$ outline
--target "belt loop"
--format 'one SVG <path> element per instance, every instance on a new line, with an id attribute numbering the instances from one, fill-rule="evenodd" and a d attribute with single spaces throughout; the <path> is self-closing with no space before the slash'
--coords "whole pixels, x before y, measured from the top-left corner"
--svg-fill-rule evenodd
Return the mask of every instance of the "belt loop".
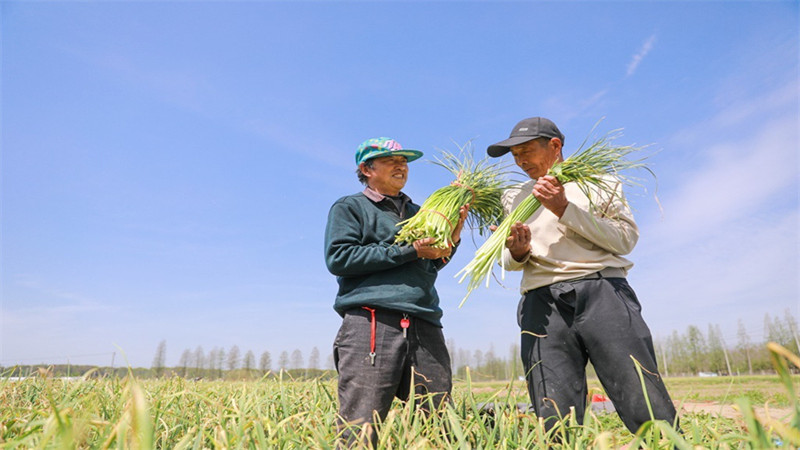
<path id="1" fill-rule="evenodd" d="M 375 366 L 376 346 L 376 324 L 375 309 L 364 306 L 361 308 L 368 311 L 371 313 L 371 328 L 370 347 L 370 351 L 369 355 L 371 360 L 371 365 Z"/>

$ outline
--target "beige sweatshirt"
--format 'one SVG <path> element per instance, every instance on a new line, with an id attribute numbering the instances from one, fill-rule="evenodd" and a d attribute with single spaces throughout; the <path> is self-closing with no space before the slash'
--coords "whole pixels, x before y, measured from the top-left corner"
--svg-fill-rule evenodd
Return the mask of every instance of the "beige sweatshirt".
<path id="1" fill-rule="evenodd" d="M 578 278 L 597 272 L 607 267 L 620 268 L 626 273 L 633 266 L 632 262 L 622 257 L 632 251 L 638 239 L 638 229 L 623 195 L 621 183 L 609 176 L 609 185 L 615 187 L 613 195 L 602 194 L 596 188 L 592 191 L 595 204 L 590 208 L 589 200 L 575 183 L 564 184 L 568 205 L 561 219 L 544 207 L 540 207 L 526 223 L 531 229 L 531 253 L 521 262 L 514 260 L 507 248 L 504 251 L 501 264 L 505 270 L 514 271 L 522 270 L 521 293 L 557 282 Z M 513 210 L 531 193 L 536 180 L 530 180 L 505 192 L 502 199 L 506 215 Z"/>

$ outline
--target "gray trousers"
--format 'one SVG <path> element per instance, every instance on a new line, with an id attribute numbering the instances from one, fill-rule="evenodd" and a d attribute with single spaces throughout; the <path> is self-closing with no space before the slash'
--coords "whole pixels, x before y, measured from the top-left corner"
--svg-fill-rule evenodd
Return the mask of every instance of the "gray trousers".
<path id="1" fill-rule="evenodd" d="M 374 364 L 371 356 L 372 330 L 372 312 L 359 308 L 355 308 L 346 312 L 334 342 L 333 351 L 334 360 L 338 374 L 339 422 L 343 440 L 351 444 L 356 438 L 354 425 L 372 423 L 375 412 L 381 420 L 385 419 L 395 397 L 405 401 L 409 400 L 413 381 L 414 402 L 427 411 L 430 400 L 436 409 L 450 398 L 452 383 L 450 359 L 441 328 L 422 320 L 409 316 L 410 324 L 405 336 L 401 327 L 402 313 L 386 310 L 375 310 L 375 347 Z M 373 430 L 369 437 L 371 442 L 375 443 L 376 436 Z M 421 404 L 418 396 L 430 394 Z"/>
<path id="2" fill-rule="evenodd" d="M 525 370 L 529 394 L 537 416 L 547 418 L 565 416 L 574 407 L 577 420 L 582 423 L 587 401 L 587 386 L 585 369 L 588 361 L 592 362 L 601 383 L 623 422 L 631 432 L 636 432 L 641 425 L 651 419 L 639 376 L 632 357 L 641 363 L 646 392 L 653 410 L 654 417 L 671 423 L 675 421 L 676 411 L 659 374 L 650 332 L 641 315 L 641 307 L 632 289 L 624 278 L 601 278 L 560 282 L 531 291 L 522 297 L 518 311 L 518 322 L 522 330 L 521 341 L 521 356 Z M 555 421 L 547 420 L 549 427 Z"/>

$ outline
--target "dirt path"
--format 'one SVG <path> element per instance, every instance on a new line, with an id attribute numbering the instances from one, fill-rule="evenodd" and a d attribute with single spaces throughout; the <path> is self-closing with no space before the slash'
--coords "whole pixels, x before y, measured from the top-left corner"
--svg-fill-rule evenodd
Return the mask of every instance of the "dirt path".
<path id="1" fill-rule="evenodd" d="M 737 405 L 727 404 L 722 404 L 715 402 L 684 402 L 675 406 L 681 408 L 681 412 L 704 412 L 713 415 L 736 419 L 743 417 Z M 762 406 L 754 406 L 755 415 L 761 420 L 768 419 L 776 419 L 785 422 L 789 421 L 792 410 L 788 408 L 771 407 L 767 409 Z"/>

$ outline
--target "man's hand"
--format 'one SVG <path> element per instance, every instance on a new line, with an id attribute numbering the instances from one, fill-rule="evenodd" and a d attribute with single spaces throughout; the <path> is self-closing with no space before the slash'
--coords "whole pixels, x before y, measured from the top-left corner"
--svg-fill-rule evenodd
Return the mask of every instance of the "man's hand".
<path id="1" fill-rule="evenodd" d="M 561 218 L 566 210 L 568 203 L 563 185 L 559 182 L 557 178 L 550 175 L 546 175 L 538 178 L 536 183 L 533 188 L 533 195 L 540 201 L 543 206 L 552 212 L 558 217 Z"/>
<path id="2" fill-rule="evenodd" d="M 451 235 L 451 240 L 454 244 L 458 244 L 460 241 L 460 235 L 463 228 L 464 222 L 465 222 L 470 205 L 466 204 L 460 208 L 459 213 L 460 214 L 458 222 L 453 231 Z"/>
<path id="3" fill-rule="evenodd" d="M 530 228 L 525 224 L 519 221 L 511 226 L 509 236 L 506 240 L 506 246 L 509 250 L 513 258 L 517 261 L 523 261 L 531 251 L 531 235 Z"/>
<path id="4" fill-rule="evenodd" d="M 451 249 L 449 248 L 442 249 L 431 246 L 435 242 L 435 238 L 429 237 L 414 241 L 413 246 L 417 253 L 418 258 L 423 259 L 438 259 L 448 257 L 451 253 Z"/>
<path id="5" fill-rule="evenodd" d="M 519 262 L 523 261 L 531 251 L 531 235 L 530 228 L 525 224 L 519 221 L 511 226 L 509 235 L 506 239 L 506 246 L 515 260 Z M 489 229 L 494 232 L 497 227 L 493 225 Z"/>

